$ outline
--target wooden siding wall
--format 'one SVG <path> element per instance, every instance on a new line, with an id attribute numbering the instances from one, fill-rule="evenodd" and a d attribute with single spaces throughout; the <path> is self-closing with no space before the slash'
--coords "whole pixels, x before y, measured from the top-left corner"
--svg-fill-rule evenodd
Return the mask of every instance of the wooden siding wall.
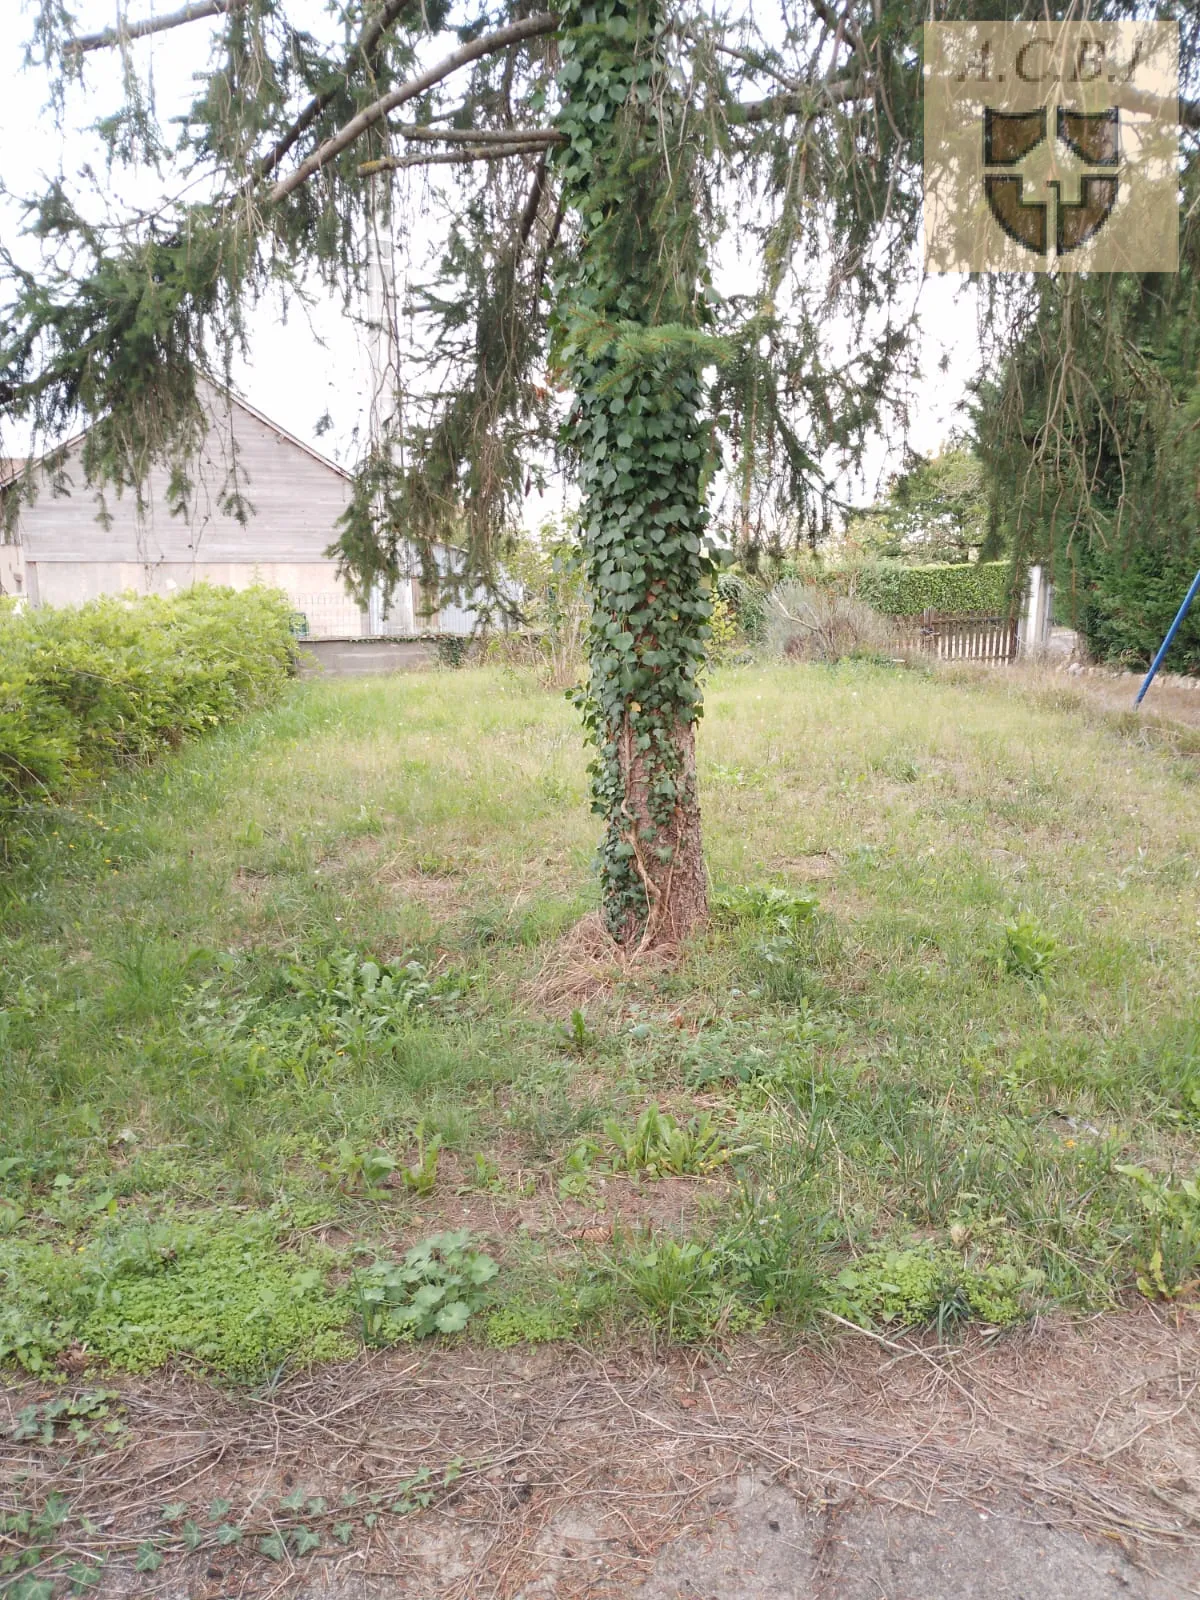
<path id="1" fill-rule="evenodd" d="M 187 516 L 172 516 L 167 501 L 168 471 L 159 467 L 151 473 L 142 515 L 132 494 L 105 496 L 110 525 L 100 522 L 97 491 L 85 485 L 78 445 L 68 455 L 63 476 L 65 492 L 54 493 L 47 478 L 34 504 L 22 507 L 12 575 L 0 565 L 0 584 L 16 589 L 15 571 L 23 566 L 24 590 L 33 604 L 78 605 L 103 594 L 168 593 L 200 581 L 243 588 L 257 583 L 284 590 L 313 638 L 434 631 L 471 632 L 475 615 L 454 607 L 447 616 L 420 616 L 416 579 L 400 583 L 388 615 L 374 596 L 369 611 L 360 609 L 324 553 L 337 537 L 337 522 L 352 496 L 350 479 L 243 404 L 210 387 L 205 395 L 211 424 L 196 467 Z M 235 483 L 253 512 L 244 525 L 220 504 Z"/>
<path id="2" fill-rule="evenodd" d="M 132 494 L 105 496 L 112 524 L 106 528 L 97 518 L 97 492 L 85 485 L 76 450 L 68 459 L 65 477 L 73 481 L 69 493 L 55 495 L 47 485 L 21 516 L 21 539 L 28 562 L 122 563 L 146 567 L 200 563 L 319 563 L 336 535 L 336 522 L 350 499 L 350 481 L 239 404 L 213 391 L 210 398 L 210 428 L 194 475 L 194 490 L 187 518 L 171 516 L 167 502 L 168 471 L 157 467 L 151 474 L 145 515 L 140 518 Z M 255 512 L 245 526 L 221 506 L 221 499 L 235 481 Z"/>

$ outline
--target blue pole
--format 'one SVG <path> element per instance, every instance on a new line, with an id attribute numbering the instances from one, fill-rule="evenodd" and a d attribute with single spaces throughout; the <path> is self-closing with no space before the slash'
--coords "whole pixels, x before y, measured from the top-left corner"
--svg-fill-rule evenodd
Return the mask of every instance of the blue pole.
<path id="1" fill-rule="evenodd" d="M 1196 595 L 1200 592 L 1200 571 L 1198 571 L 1152 663 L 1135 699 L 1135 710 L 1147 692 Z"/>

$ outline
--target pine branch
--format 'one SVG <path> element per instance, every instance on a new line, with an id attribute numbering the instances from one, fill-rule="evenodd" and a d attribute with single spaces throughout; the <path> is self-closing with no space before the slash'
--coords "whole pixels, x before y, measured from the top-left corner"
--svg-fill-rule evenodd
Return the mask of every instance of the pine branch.
<path id="1" fill-rule="evenodd" d="M 553 32 L 558 26 L 558 17 L 550 13 L 538 13 L 479 38 L 459 48 L 434 66 L 408 80 L 360 112 L 303 161 L 292 173 L 275 185 L 269 196 L 270 202 L 277 202 L 293 192 L 393 109 L 419 96 L 465 65 L 527 39 Z"/>
<path id="2" fill-rule="evenodd" d="M 552 129 L 529 128 L 521 129 L 440 129 L 430 125 L 394 125 L 391 130 L 412 141 L 456 142 L 482 144 L 527 143 L 566 144 L 566 136 Z"/>
<path id="3" fill-rule="evenodd" d="M 226 14 L 244 5 L 247 0 L 195 0 L 176 12 L 113 28 L 67 41 L 63 48 L 65 54 L 75 55 L 95 50 L 117 46 L 130 40 L 174 28 L 193 21 Z"/>
<path id="4" fill-rule="evenodd" d="M 359 176 L 370 176 L 380 172 L 440 164 L 466 164 L 479 161 L 494 161 L 517 155 L 544 154 L 546 147 L 545 141 L 484 145 L 454 150 L 399 157 L 383 157 L 361 164 L 357 169 Z"/>
<path id="5" fill-rule="evenodd" d="M 349 77 L 355 56 L 369 57 L 385 32 L 413 0 L 388 0 L 377 17 L 364 28 L 349 55 L 342 73 L 330 86 L 313 97 L 267 153 L 256 162 L 252 175 L 242 189 L 248 189 L 271 173 L 303 134 L 335 98 L 343 81 Z"/>
<path id="6" fill-rule="evenodd" d="M 758 101 L 735 103 L 728 107 L 728 118 L 731 124 L 756 123 L 794 115 L 811 116 L 823 109 L 868 97 L 871 88 L 863 80 L 855 78 L 819 84 L 806 93 L 777 94 Z"/>

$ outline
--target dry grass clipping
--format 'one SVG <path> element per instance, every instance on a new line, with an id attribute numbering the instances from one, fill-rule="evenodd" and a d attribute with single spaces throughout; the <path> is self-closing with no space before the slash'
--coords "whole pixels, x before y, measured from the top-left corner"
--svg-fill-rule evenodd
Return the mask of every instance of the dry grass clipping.
<path id="1" fill-rule="evenodd" d="M 77 1559 L 107 1554 L 103 1596 L 146 1592 L 133 1564 L 139 1542 L 161 1530 L 160 1508 L 173 1499 L 202 1507 L 218 1496 L 233 1502 L 227 1517 L 248 1530 L 241 1547 L 171 1557 L 155 1592 L 231 1597 L 280 1592 L 358 1596 L 367 1580 L 433 1600 L 511 1600 L 539 1581 L 564 1584 L 547 1592 L 594 1600 L 627 1593 L 665 1543 L 710 1522 L 739 1475 L 751 1471 L 790 1490 L 835 1530 L 840 1512 L 865 1501 L 924 1513 L 955 1502 L 1004 1509 L 1045 1525 L 1114 1540 L 1143 1563 L 1183 1562 L 1194 1572 L 1200 1537 L 1200 1317 L 1148 1308 L 1073 1325 L 1060 1318 L 999 1340 L 976 1333 L 951 1348 L 917 1336 L 841 1338 L 828 1349 L 743 1343 L 727 1351 L 601 1356 L 575 1349 L 398 1351 L 292 1379 L 258 1394 L 222 1392 L 180 1376 L 124 1384 L 130 1440 L 115 1451 L 58 1453 L 7 1437 L 3 1423 L 40 1391 L 30 1383 L 0 1393 L 0 1510 L 62 1492 L 95 1529 L 71 1537 Z M 297 1488 L 337 1505 L 343 1491 L 396 1493 L 421 1466 L 438 1474 L 455 1458 L 465 1462 L 462 1478 L 426 1512 L 385 1517 L 342 1549 L 325 1537 L 322 1556 L 301 1563 L 265 1561 L 255 1548 L 282 1495 Z M 562 1567 L 566 1526 L 583 1527 L 603 1562 Z"/>

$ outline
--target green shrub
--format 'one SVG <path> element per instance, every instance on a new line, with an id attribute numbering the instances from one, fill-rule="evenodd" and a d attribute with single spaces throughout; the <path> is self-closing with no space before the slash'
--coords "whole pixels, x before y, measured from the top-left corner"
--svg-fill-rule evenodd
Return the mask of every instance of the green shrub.
<path id="1" fill-rule="evenodd" d="M 1164 638 L 1200 562 L 1200 542 L 1194 540 L 1180 551 L 1148 546 L 1127 551 L 1087 551 L 1080 559 L 1079 592 L 1074 605 L 1076 625 L 1083 631 L 1090 651 L 1099 659 L 1132 668 L 1147 666 Z M 1200 673 L 1200 605 L 1193 604 L 1165 661 L 1166 671 Z M 1070 593 L 1063 598 L 1061 610 L 1069 616 Z"/>
<path id="2" fill-rule="evenodd" d="M 78 608 L 42 609 L 0 616 L 0 837 L 11 830 L 23 809 L 44 799 L 60 797 L 73 783 L 142 761 L 276 698 L 295 669 L 296 653 L 287 601 L 281 594 L 261 589 L 238 592 L 199 585 L 171 598 L 103 598 Z"/>

